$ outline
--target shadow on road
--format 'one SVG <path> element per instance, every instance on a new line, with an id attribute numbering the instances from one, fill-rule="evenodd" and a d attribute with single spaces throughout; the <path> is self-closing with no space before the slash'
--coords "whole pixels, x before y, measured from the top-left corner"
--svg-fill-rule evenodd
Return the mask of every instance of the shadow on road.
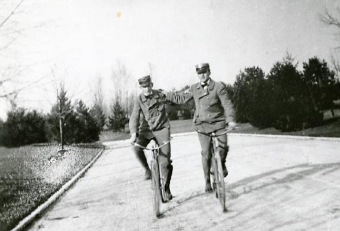
<path id="1" fill-rule="evenodd" d="M 267 192 L 274 192 L 277 187 L 276 194 L 282 189 L 287 189 L 291 188 L 291 185 L 307 179 L 315 180 L 315 182 L 325 184 L 330 188 L 340 188 L 339 180 L 334 175 L 334 179 L 337 179 L 337 184 L 327 178 L 333 173 L 340 170 L 340 163 L 328 163 L 326 164 L 304 164 L 287 167 L 274 170 L 250 177 L 245 178 L 236 182 L 226 185 L 227 204 L 234 203 L 238 203 L 238 198 L 248 194 L 254 194 L 259 195 L 264 194 L 263 197 L 270 196 Z M 177 201 L 175 205 L 170 207 L 164 212 L 169 212 L 195 199 L 203 198 L 212 195 L 201 191 L 202 190 L 197 190 L 188 195 L 183 196 Z M 233 218 L 233 216 L 238 216 L 243 213 L 240 211 L 233 213 L 231 209 L 227 218 Z M 249 197 L 249 200 L 254 200 L 251 204 L 259 204 L 254 197 Z M 337 211 L 340 213 L 340 208 L 332 210 Z M 285 225 L 282 222 L 281 225 Z"/>
<path id="2" fill-rule="evenodd" d="M 237 198 L 239 196 L 256 191 L 261 190 L 267 187 L 275 185 L 284 184 L 288 184 L 311 176 L 319 173 L 323 176 L 329 175 L 333 172 L 340 170 L 340 163 L 329 163 L 325 164 L 317 164 L 313 165 L 307 164 L 303 164 L 279 169 L 267 172 L 254 176 L 246 178 L 231 184 L 227 185 L 226 189 L 227 191 L 227 196 L 231 199 Z M 243 186 L 243 193 L 235 193 L 235 189 L 239 188 Z M 340 185 L 329 182 L 323 182 L 331 185 L 334 187 L 340 187 Z M 288 173 L 283 176 L 279 173 Z M 258 181 L 261 181 L 261 183 L 257 184 Z M 281 178 L 277 177 L 279 174 Z"/>

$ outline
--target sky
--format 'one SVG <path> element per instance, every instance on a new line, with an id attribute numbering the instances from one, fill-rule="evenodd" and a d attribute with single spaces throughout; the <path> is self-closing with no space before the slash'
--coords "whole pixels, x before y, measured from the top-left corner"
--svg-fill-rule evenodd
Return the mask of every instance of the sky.
<path id="1" fill-rule="evenodd" d="M 12 17 L 14 26 L 19 28 L 36 27 L 24 31 L 7 50 L 0 50 L 0 72 L 8 68 L 23 70 L 15 83 L 17 85 L 30 85 L 16 97 L 19 106 L 48 112 L 56 98 L 56 83 L 62 78 L 72 99 L 82 99 L 90 107 L 93 103 L 93 93 L 98 77 L 103 78 L 106 104 L 110 104 L 116 88 L 112 79 L 112 72 L 117 69 L 118 63 L 124 65 L 131 78 L 127 80 L 127 88 L 137 90 L 137 79 L 150 73 L 151 65 L 154 87 L 167 90 L 178 89 L 198 81 L 195 71 L 195 65 L 207 61 L 210 65 L 213 79 L 233 84 L 240 71 L 247 67 L 258 66 L 268 73 L 273 64 L 283 59 L 289 51 L 302 70 L 302 63 L 315 56 L 328 61 L 332 49 L 338 45 L 335 35 L 336 29 L 325 25 L 320 21 L 319 16 L 327 9 L 336 15 L 340 2 L 335 0 L 206 0 L 147 0 L 143 1 L 133 0 L 25 0 L 21 6 L 20 11 Z M 0 0 L 0 14 L 6 15 L 19 0 Z M 0 118 L 6 118 L 6 112 L 9 108 L 9 103 L 0 98 Z M 8 42 L 0 32 L 0 47 Z M 9 90 L 15 85 L 7 84 L 5 89 Z"/>

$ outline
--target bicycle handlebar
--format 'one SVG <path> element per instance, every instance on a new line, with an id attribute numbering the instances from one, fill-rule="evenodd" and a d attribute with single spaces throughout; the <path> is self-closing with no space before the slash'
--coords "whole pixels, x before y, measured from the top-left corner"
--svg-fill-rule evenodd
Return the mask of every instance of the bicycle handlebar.
<path id="1" fill-rule="evenodd" d="M 162 144 L 160 145 L 156 144 L 158 145 L 155 147 L 150 148 L 146 147 L 143 146 L 137 143 L 134 143 L 131 145 L 135 146 L 148 150 L 152 151 L 155 150 L 159 149 L 169 143 L 172 138 L 171 136 L 170 139 L 166 141 L 162 142 Z"/>

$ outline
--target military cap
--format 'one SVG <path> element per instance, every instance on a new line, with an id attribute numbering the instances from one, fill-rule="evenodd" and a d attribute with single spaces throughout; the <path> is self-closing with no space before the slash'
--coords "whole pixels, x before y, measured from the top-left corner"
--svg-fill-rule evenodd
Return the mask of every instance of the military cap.
<path id="1" fill-rule="evenodd" d="M 204 63 L 196 65 L 196 72 L 199 73 L 203 73 L 210 69 L 210 68 L 208 63 Z"/>
<path id="2" fill-rule="evenodd" d="M 138 78 L 139 85 L 143 87 L 149 86 L 150 82 L 151 84 L 151 79 L 150 75 L 148 75 L 143 77 L 139 79 Z"/>

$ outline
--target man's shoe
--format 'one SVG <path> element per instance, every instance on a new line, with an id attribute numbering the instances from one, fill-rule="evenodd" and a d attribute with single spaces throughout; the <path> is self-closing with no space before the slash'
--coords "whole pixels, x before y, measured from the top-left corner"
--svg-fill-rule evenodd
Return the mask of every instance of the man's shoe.
<path id="1" fill-rule="evenodd" d="M 164 201 L 165 202 L 166 202 L 170 201 L 173 197 L 171 193 L 170 188 L 165 188 Z"/>
<path id="2" fill-rule="evenodd" d="M 145 175 L 144 179 L 147 180 L 151 179 L 151 170 L 150 169 L 146 169 L 145 174 Z"/>
<path id="3" fill-rule="evenodd" d="M 228 171 L 225 164 L 226 163 L 222 164 L 223 172 L 224 177 L 226 177 L 228 175 Z"/>
<path id="4" fill-rule="evenodd" d="M 213 192 L 213 188 L 211 187 L 211 183 L 210 182 L 206 182 L 205 188 L 205 192 L 209 193 Z"/>

